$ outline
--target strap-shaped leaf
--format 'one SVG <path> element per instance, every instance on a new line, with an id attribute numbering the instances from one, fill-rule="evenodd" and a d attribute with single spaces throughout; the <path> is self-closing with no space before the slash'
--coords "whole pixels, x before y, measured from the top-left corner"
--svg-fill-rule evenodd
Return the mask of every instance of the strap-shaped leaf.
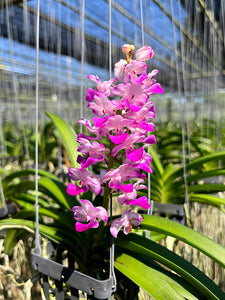
<path id="1" fill-rule="evenodd" d="M 225 203 L 225 199 L 217 197 L 212 195 L 204 194 L 191 194 L 193 193 L 189 194 L 189 201 L 194 202 L 198 202 L 207 204 L 219 207 L 220 209 L 224 211 L 223 205 L 224 207 Z"/>
<path id="2" fill-rule="evenodd" d="M 213 184 L 201 184 L 191 185 L 188 187 L 188 191 L 191 192 L 195 192 L 214 193 L 222 191 L 225 191 L 225 185 L 223 184 L 217 184 L 211 183 Z"/>
<path id="3" fill-rule="evenodd" d="M 195 231 L 188 227 L 177 223 L 168 219 L 156 216 L 143 215 L 143 220 L 141 224 L 142 229 L 153 230 L 167 235 L 172 236 L 192 246 L 205 254 L 225 268 L 225 248 L 211 239 Z"/>
<path id="4" fill-rule="evenodd" d="M 187 177 L 188 183 L 192 183 L 190 182 L 201 180 L 201 179 L 214 177 L 225 176 L 225 170 L 217 169 L 215 170 L 207 171 L 195 174 Z"/>
<path id="5" fill-rule="evenodd" d="M 11 181 L 16 178 L 25 177 L 32 175 L 35 175 L 35 169 L 28 169 L 26 170 L 22 170 L 14 172 L 6 176 L 2 181 L 3 184 L 7 184 Z M 57 176 L 47 171 L 38 169 L 38 175 L 41 176 L 49 177 L 53 179 L 57 179 Z"/>
<path id="6" fill-rule="evenodd" d="M 66 230 L 62 228 L 44 225 L 43 224 L 39 224 L 39 230 L 40 234 L 54 242 L 58 244 L 61 244 L 64 248 L 68 250 L 73 254 L 80 259 L 80 262 L 82 262 L 82 254 L 80 248 L 76 248 L 78 244 L 79 246 L 80 241 L 78 236 L 73 232 Z M 35 222 L 29 220 L 19 219 L 3 219 L 5 220 L 0 220 L 0 230 L 5 229 L 23 229 L 29 232 L 30 232 L 34 233 L 35 229 Z"/>
<path id="7" fill-rule="evenodd" d="M 221 299 L 225 298 L 225 293 L 211 280 L 207 276 L 194 266 L 190 263 L 178 255 L 157 243 L 138 235 L 134 234 L 129 234 L 128 236 L 120 235 L 116 242 L 117 247 L 123 251 L 130 253 L 134 257 L 139 259 L 143 262 L 148 265 L 149 259 L 153 259 L 162 265 L 165 266 L 178 274 L 198 290 L 203 295 L 208 299 Z"/>
<path id="8" fill-rule="evenodd" d="M 77 205 L 77 201 L 76 198 L 71 196 L 67 194 L 65 185 L 61 182 L 58 180 L 53 180 L 49 178 L 45 177 L 41 177 L 38 182 L 39 190 L 53 199 L 62 207 L 67 209 L 71 209 L 74 205 Z"/>
<path id="9" fill-rule="evenodd" d="M 200 166 L 201 166 L 205 163 L 213 161 L 224 160 L 225 158 L 225 151 L 220 151 L 222 152 L 211 153 L 213 154 L 206 155 L 202 157 L 195 159 L 191 162 L 187 164 L 186 165 L 186 171 L 193 170 L 198 170 Z M 182 167 L 175 170 L 170 174 L 170 178 L 173 179 L 178 178 L 178 177 L 183 175 L 183 169 Z"/>
<path id="10" fill-rule="evenodd" d="M 160 300 L 171 299 L 182 300 L 186 299 L 193 300 L 197 300 L 197 298 L 181 285 L 178 279 L 174 276 L 168 276 L 163 272 L 154 268 L 149 267 L 140 261 L 131 256 L 124 253 L 115 259 L 115 267 L 121 272 L 150 294 L 153 299 Z"/>
<path id="11" fill-rule="evenodd" d="M 52 113 L 46 113 L 46 114 L 53 122 L 57 128 L 59 132 L 63 142 L 66 150 L 69 157 L 70 161 L 72 167 L 76 167 L 80 165 L 77 162 L 77 158 L 78 154 L 77 150 L 78 144 L 76 140 L 76 134 L 71 126 L 58 116 Z"/>

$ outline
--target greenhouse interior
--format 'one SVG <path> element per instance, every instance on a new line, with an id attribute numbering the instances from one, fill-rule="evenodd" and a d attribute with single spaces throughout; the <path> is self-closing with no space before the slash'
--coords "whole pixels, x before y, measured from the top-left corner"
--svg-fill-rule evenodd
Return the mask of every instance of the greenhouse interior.
<path id="1" fill-rule="evenodd" d="M 85 0 L 1 0 L 0 5 L 0 237 L 0 300 L 104 299 L 135 300 L 225 299 L 225 52 L 225 2 L 221 0 Z"/>

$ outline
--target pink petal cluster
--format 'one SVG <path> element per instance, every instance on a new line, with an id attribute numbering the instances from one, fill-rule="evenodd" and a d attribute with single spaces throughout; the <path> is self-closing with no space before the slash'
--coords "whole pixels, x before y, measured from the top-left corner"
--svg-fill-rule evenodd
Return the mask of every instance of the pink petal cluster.
<path id="1" fill-rule="evenodd" d="M 105 82 L 101 82 L 98 76 L 91 75 L 87 77 L 96 83 L 96 89 L 89 88 L 86 95 L 86 99 L 88 106 L 96 116 L 93 119 L 93 123 L 86 119 L 82 119 L 78 122 L 87 127 L 88 135 L 80 133 L 77 140 L 79 143 L 78 151 L 82 154 L 78 156 L 78 162 L 81 168 L 69 169 L 69 175 L 73 183 L 68 184 L 67 192 L 71 195 L 78 195 L 89 190 L 97 195 L 107 190 L 118 195 L 118 201 L 120 205 L 138 206 L 144 209 L 148 209 L 150 205 L 146 196 L 138 197 L 137 190 L 148 188 L 143 183 L 146 176 L 145 172 L 152 172 L 150 165 L 152 158 L 150 154 L 145 151 L 145 148 L 152 144 L 156 143 L 155 136 L 150 133 L 154 131 L 154 125 L 151 120 L 155 117 L 155 110 L 153 104 L 149 99 L 152 94 L 159 93 L 163 93 L 163 90 L 153 77 L 158 73 L 158 69 L 147 74 L 147 65 L 143 62 L 152 58 L 154 54 L 152 48 L 145 46 L 139 49 L 136 53 L 136 60 L 132 60 L 131 56 L 134 50 L 134 46 L 126 45 L 123 48 L 123 52 L 127 54 L 127 60 L 122 59 L 115 65 L 114 74 L 115 78 Z M 97 228 L 100 220 L 106 223 L 108 219 L 106 209 L 102 207 L 94 207 L 91 202 L 85 199 L 80 201 L 81 206 L 76 206 L 72 208 L 76 222 L 75 227 L 77 231 L 83 231 L 92 228 Z M 141 215 L 129 209 L 124 212 L 120 218 L 113 221 L 110 228 L 111 234 L 116 238 L 120 229 L 124 228 L 124 233 L 127 234 L 132 230 L 132 225 L 139 226 L 142 220 Z M 87 168 L 99 162 L 105 164 L 105 170 L 99 175 L 95 175 L 90 173 Z M 102 142 L 102 138 L 107 139 L 111 142 L 109 148 Z M 115 162 L 120 162 L 119 167 L 115 167 Z M 106 185 L 110 189 L 105 189 Z"/>

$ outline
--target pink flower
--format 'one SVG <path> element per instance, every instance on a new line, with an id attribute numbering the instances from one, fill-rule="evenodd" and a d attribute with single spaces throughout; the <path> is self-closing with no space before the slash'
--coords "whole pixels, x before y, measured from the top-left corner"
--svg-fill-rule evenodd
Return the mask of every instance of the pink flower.
<path id="1" fill-rule="evenodd" d="M 101 161 L 105 162 L 107 161 L 107 157 L 105 153 L 108 153 L 109 151 L 105 146 L 104 144 L 99 144 L 98 142 L 94 141 L 92 143 L 88 140 L 86 138 L 82 137 L 79 136 L 77 140 L 80 144 L 77 150 L 86 156 L 86 158 L 80 155 L 78 157 L 77 161 L 81 166 L 81 170 L 82 170 L 90 166 L 91 165 Z"/>
<path id="2" fill-rule="evenodd" d="M 127 153 L 134 150 L 134 144 L 142 142 L 145 137 L 146 136 L 139 134 L 141 133 L 138 133 L 134 134 L 128 135 L 126 139 L 120 141 L 122 142 L 120 143 L 112 149 L 111 154 L 113 157 L 117 155 L 117 154 L 120 150 L 125 149 L 126 153 Z M 112 140 L 112 137 L 109 138 Z"/>
<path id="3" fill-rule="evenodd" d="M 77 142 L 81 145 L 79 145 L 77 150 L 83 154 L 89 156 L 96 157 L 100 157 L 104 156 L 105 158 L 104 152 L 108 153 L 109 151 L 106 147 L 106 145 L 98 143 L 99 142 L 93 141 L 92 143 L 88 140 L 82 137 L 78 137 Z"/>
<path id="4" fill-rule="evenodd" d="M 103 93 L 107 96 L 112 96 L 111 93 L 113 86 L 114 81 L 115 83 L 115 79 L 110 79 L 109 81 L 101 82 L 97 75 L 96 76 L 94 75 L 90 75 L 86 77 L 93 81 L 97 84 L 97 90 Z"/>
<path id="5" fill-rule="evenodd" d="M 152 158 L 150 154 L 144 151 L 144 147 L 140 148 L 131 152 L 127 155 L 127 159 L 124 160 L 124 163 L 129 163 L 135 168 L 139 168 L 149 173 L 152 173 L 152 168 L 151 170 L 150 163 L 152 162 Z"/>
<path id="6" fill-rule="evenodd" d="M 123 231 L 126 235 L 132 231 L 132 225 L 137 226 L 135 227 L 139 226 L 143 219 L 141 215 L 130 210 L 128 210 L 122 214 L 121 218 L 114 220 L 111 225 L 110 230 L 111 234 L 115 237 L 117 237 L 118 233 L 122 227 L 123 229 L 124 227 Z"/>
<path id="7" fill-rule="evenodd" d="M 120 81 L 118 82 L 122 81 L 123 78 L 125 73 L 125 69 L 127 64 L 127 61 L 123 59 L 120 60 L 120 61 L 115 64 L 114 73 L 114 75 L 117 81 Z"/>
<path id="8" fill-rule="evenodd" d="M 137 196 L 137 190 L 143 189 L 147 189 L 147 187 L 145 185 L 141 184 L 144 180 L 142 179 L 138 180 L 133 186 L 133 191 L 131 192 L 123 193 L 118 196 L 118 201 L 120 205 L 122 205 L 128 203 L 128 201 L 135 199 Z"/>
<path id="9" fill-rule="evenodd" d="M 127 164 L 123 164 L 118 168 L 109 170 L 105 175 L 102 181 L 103 182 L 108 182 L 109 180 L 109 187 L 114 188 L 121 190 L 125 192 L 132 192 L 133 188 L 133 185 L 131 184 L 125 184 L 127 185 L 120 184 L 126 181 L 134 178 L 138 178 L 145 179 L 145 174 L 141 174 L 140 171 L 140 169 L 132 167 L 131 165 Z M 132 189 L 130 188 L 132 185 Z"/>
<path id="10" fill-rule="evenodd" d="M 112 101 L 108 100 L 108 99 L 103 93 L 99 93 L 95 95 L 94 96 L 94 101 L 89 103 L 87 107 L 90 108 L 92 108 L 93 113 L 98 116 L 115 115 L 115 110 L 116 112 L 117 108 Z"/>
<path id="11" fill-rule="evenodd" d="M 134 111 L 130 112 L 128 116 L 133 119 L 138 123 L 139 123 L 146 120 L 148 121 L 153 118 L 155 118 L 155 109 L 153 105 L 153 102 L 148 102 L 144 104 L 138 111 Z"/>
<path id="12" fill-rule="evenodd" d="M 92 102 L 94 100 L 94 96 L 97 95 L 98 95 L 101 93 L 91 88 L 88 88 L 86 94 L 86 98 L 84 99 L 88 102 Z"/>
<path id="13" fill-rule="evenodd" d="M 132 205 L 139 206 L 144 209 L 149 209 L 150 207 L 150 205 L 146 196 L 142 196 L 142 197 L 132 200 L 128 201 L 127 199 L 124 203 L 127 205 Z"/>
<path id="14" fill-rule="evenodd" d="M 148 94 L 151 95 L 157 93 L 161 94 L 164 93 L 164 90 L 162 89 L 160 84 L 158 83 L 156 83 L 152 85 L 149 89 L 149 90 Z"/>
<path id="15" fill-rule="evenodd" d="M 99 128 L 99 133 L 103 136 L 107 136 L 112 130 L 115 135 L 121 135 L 125 133 L 123 128 L 127 128 L 132 122 L 133 124 L 133 120 L 125 119 L 120 115 L 116 115 L 114 116 L 110 116 L 104 119 L 102 118 L 93 118 L 93 122 L 94 121 L 96 125 L 95 126 Z"/>
<path id="16" fill-rule="evenodd" d="M 144 46 L 135 52 L 137 53 L 135 54 L 137 62 L 138 61 L 142 61 L 151 59 L 154 55 L 154 52 L 152 48 L 148 46 Z"/>
<path id="17" fill-rule="evenodd" d="M 149 89 L 146 85 L 138 83 L 132 82 L 133 83 L 121 84 L 117 85 L 113 90 L 113 93 L 118 96 L 122 97 L 121 100 L 122 104 L 124 101 L 128 101 L 131 105 L 136 105 L 140 106 L 144 105 L 147 101 L 148 100 L 148 96 L 147 93 Z"/>
<path id="18" fill-rule="evenodd" d="M 71 209 L 74 213 L 74 219 L 77 221 L 75 227 L 78 232 L 81 232 L 91 228 L 96 228 L 100 225 L 97 219 L 101 220 L 105 223 L 107 223 L 108 219 L 107 211 L 103 207 L 99 206 L 100 207 L 94 207 L 92 203 L 88 200 L 84 199 L 85 200 L 80 200 L 81 206 L 75 206 Z"/>
<path id="19" fill-rule="evenodd" d="M 67 189 L 67 193 L 73 196 L 76 195 L 77 195 L 83 192 L 87 192 L 89 189 L 97 195 L 100 193 L 101 189 L 101 185 L 98 178 L 95 176 L 90 174 L 88 171 L 77 168 L 75 169 L 69 169 L 69 174 L 70 178 L 74 181 L 79 181 L 80 185 L 81 186 L 77 186 L 71 183 L 68 184 Z"/>
<path id="20" fill-rule="evenodd" d="M 85 135 L 81 133 L 78 134 L 78 138 L 82 138 L 81 137 L 88 139 L 86 140 L 98 140 L 102 137 L 101 136 L 99 132 L 99 130 L 96 126 L 92 126 L 89 120 L 82 118 L 80 118 L 82 119 L 78 121 L 78 123 L 83 124 L 88 129 L 88 133 L 96 135 L 96 137 L 92 137 Z"/>

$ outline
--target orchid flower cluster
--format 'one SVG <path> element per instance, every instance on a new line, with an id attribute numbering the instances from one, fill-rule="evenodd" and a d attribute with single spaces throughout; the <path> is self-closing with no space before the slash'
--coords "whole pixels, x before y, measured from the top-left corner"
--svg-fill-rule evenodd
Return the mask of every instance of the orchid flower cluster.
<path id="1" fill-rule="evenodd" d="M 137 206 L 147 210 L 150 206 L 147 197 L 143 196 L 138 198 L 137 191 L 141 189 L 148 189 L 144 184 L 147 172 L 152 173 L 150 165 L 152 157 L 145 149 L 150 145 L 156 143 L 155 136 L 150 133 L 154 131 L 152 120 L 155 116 L 155 110 L 153 103 L 149 101 L 149 96 L 156 93 L 163 93 L 163 90 L 153 77 L 159 72 L 155 70 L 147 74 L 147 66 L 144 61 L 151 59 L 154 53 L 151 47 L 145 46 L 136 51 L 136 60 L 132 60 L 132 55 L 135 47 L 131 45 L 124 45 L 122 50 L 126 55 L 126 60 L 122 59 L 115 64 L 114 78 L 102 83 L 98 77 L 90 74 L 89 79 L 96 83 L 96 89 L 89 88 L 86 95 L 87 107 L 91 108 L 94 114 L 93 124 L 87 119 L 83 118 L 77 122 L 86 126 L 89 136 L 79 132 L 77 140 L 79 144 L 78 151 L 83 155 L 79 155 L 77 161 L 81 166 L 69 169 L 69 175 L 73 183 L 69 183 L 67 189 L 68 194 L 75 196 L 90 191 L 96 195 L 101 194 L 103 198 L 103 206 L 94 207 L 88 199 L 80 199 L 80 205 L 72 208 L 76 222 L 75 229 L 79 232 L 92 228 L 98 228 L 100 220 L 107 224 L 108 220 L 108 206 L 110 195 L 117 194 L 118 204 L 132 207 L 122 214 L 120 218 L 113 220 L 110 227 L 111 233 L 115 238 L 122 227 L 125 234 L 131 232 L 132 226 L 139 226 L 143 217 L 132 209 Z M 99 175 L 91 174 L 88 168 L 99 162 L 104 163 L 106 167 Z M 101 141 L 103 137 L 110 139 L 110 148 Z"/>

